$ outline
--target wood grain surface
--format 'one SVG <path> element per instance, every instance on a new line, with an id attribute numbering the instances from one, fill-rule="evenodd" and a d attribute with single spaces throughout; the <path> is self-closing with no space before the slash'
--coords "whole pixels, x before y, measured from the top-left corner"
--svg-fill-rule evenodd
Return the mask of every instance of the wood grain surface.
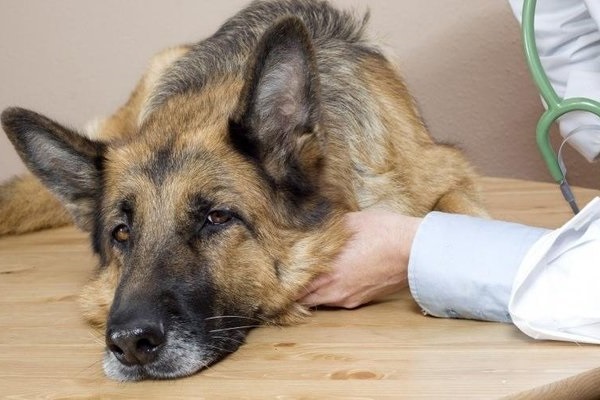
<path id="1" fill-rule="evenodd" d="M 148 381 L 136 383 L 119 383 L 107 379 L 102 372 L 103 334 L 88 327 L 81 318 L 77 303 L 78 292 L 87 279 L 95 263 L 86 235 L 68 227 L 19 236 L 0 238 L 0 397 L 10 399 L 178 399 L 182 398 L 215 399 L 493 399 L 524 391 L 582 373 L 600 365 L 600 346 L 530 340 L 510 324 L 438 319 L 423 316 L 406 291 L 383 301 L 355 310 L 319 310 L 302 325 L 282 328 L 268 327 L 256 329 L 250 333 L 246 345 L 223 361 L 191 377 L 173 381 Z M 548 227 L 557 227 L 571 217 L 556 185 L 495 178 L 483 178 L 485 196 L 493 217 Z M 578 188 L 576 194 L 582 206 L 599 192 Z"/>

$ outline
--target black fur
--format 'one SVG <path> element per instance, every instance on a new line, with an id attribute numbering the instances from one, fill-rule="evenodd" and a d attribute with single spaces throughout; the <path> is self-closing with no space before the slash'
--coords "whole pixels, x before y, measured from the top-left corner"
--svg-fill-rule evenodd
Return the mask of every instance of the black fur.
<path id="1" fill-rule="evenodd" d="M 268 30 L 260 41 L 255 56 L 250 62 L 244 87 L 236 114 L 229 124 L 229 136 L 233 147 L 253 161 L 274 191 L 281 192 L 291 205 L 295 215 L 310 216 L 302 219 L 302 224 L 313 224 L 318 219 L 311 216 L 318 215 L 324 219 L 328 207 L 321 207 L 328 202 L 319 196 L 319 175 L 322 164 L 323 139 L 317 132 L 321 117 L 319 80 L 314 51 L 309 33 L 301 20 L 295 17 L 289 17 L 281 20 Z M 311 142 L 320 154 L 303 154 L 302 143 Z M 292 216 L 291 221 L 299 218 Z"/>
<path id="2" fill-rule="evenodd" d="M 265 30 L 278 20 L 285 17 L 294 16 L 301 19 L 313 40 L 323 41 L 329 39 L 333 39 L 357 49 L 369 49 L 367 45 L 362 46 L 364 30 L 369 18 L 368 13 L 358 22 L 351 13 L 335 9 L 324 1 L 296 0 L 275 1 L 256 1 L 224 23 L 214 35 L 194 45 L 191 51 L 180 60 L 176 64 L 165 76 L 150 103 L 154 109 L 165 102 L 170 96 L 201 89 L 210 81 L 232 73 L 244 74 L 244 70 L 239 69 L 245 62 L 246 55 L 252 52 Z"/>

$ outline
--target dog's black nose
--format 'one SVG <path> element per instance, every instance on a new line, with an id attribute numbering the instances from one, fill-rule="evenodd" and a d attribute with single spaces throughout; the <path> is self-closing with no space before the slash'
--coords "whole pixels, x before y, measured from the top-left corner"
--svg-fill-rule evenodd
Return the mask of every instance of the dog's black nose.
<path id="1" fill-rule="evenodd" d="M 107 330 L 106 339 L 107 347 L 123 365 L 145 365 L 155 360 L 161 346 L 165 343 L 166 339 L 162 323 L 153 323 L 145 322 L 143 323 L 128 324 L 127 326 L 112 326 Z"/>

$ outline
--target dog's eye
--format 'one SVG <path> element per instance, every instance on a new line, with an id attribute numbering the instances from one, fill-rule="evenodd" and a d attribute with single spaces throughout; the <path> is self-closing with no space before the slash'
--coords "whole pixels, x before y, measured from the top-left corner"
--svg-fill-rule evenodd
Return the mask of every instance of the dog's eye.
<path id="1" fill-rule="evenodd" d="M 116 227 L 113 231 L 112 235 L 115 241 L 119 243 L 124 243 L 128 241 L 130 237 L 130 230 L 128 226 L 124 224 L 121 224 Z"/>
<path id="2" fill-rule="evenodd" d="M 213 225 L 219 225 L 224 224 L 230 221 L 233 217 L 232 213 L 226 210 L 213 210 L 208 214 L 207 219 L 208 222 Z"/>

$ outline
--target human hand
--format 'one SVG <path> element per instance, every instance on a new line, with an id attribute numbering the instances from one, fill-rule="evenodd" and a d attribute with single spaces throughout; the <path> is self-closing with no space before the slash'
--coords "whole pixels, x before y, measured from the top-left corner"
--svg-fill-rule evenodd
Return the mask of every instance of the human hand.
<path id="1" fill-rule="evenodd" d="M 299 302 L 309 306 L 322 305 L 347 308 L 354 308 L 386 295 L 396 292 L 407 285 L 407 270 L 410 251 L 414 237 L 422 219 L 382 210 L 366 210 L 347 214 L 345 223 L 353 235 L 334 263 L 330 271 L 315 278 L 300 295 Z"/>

